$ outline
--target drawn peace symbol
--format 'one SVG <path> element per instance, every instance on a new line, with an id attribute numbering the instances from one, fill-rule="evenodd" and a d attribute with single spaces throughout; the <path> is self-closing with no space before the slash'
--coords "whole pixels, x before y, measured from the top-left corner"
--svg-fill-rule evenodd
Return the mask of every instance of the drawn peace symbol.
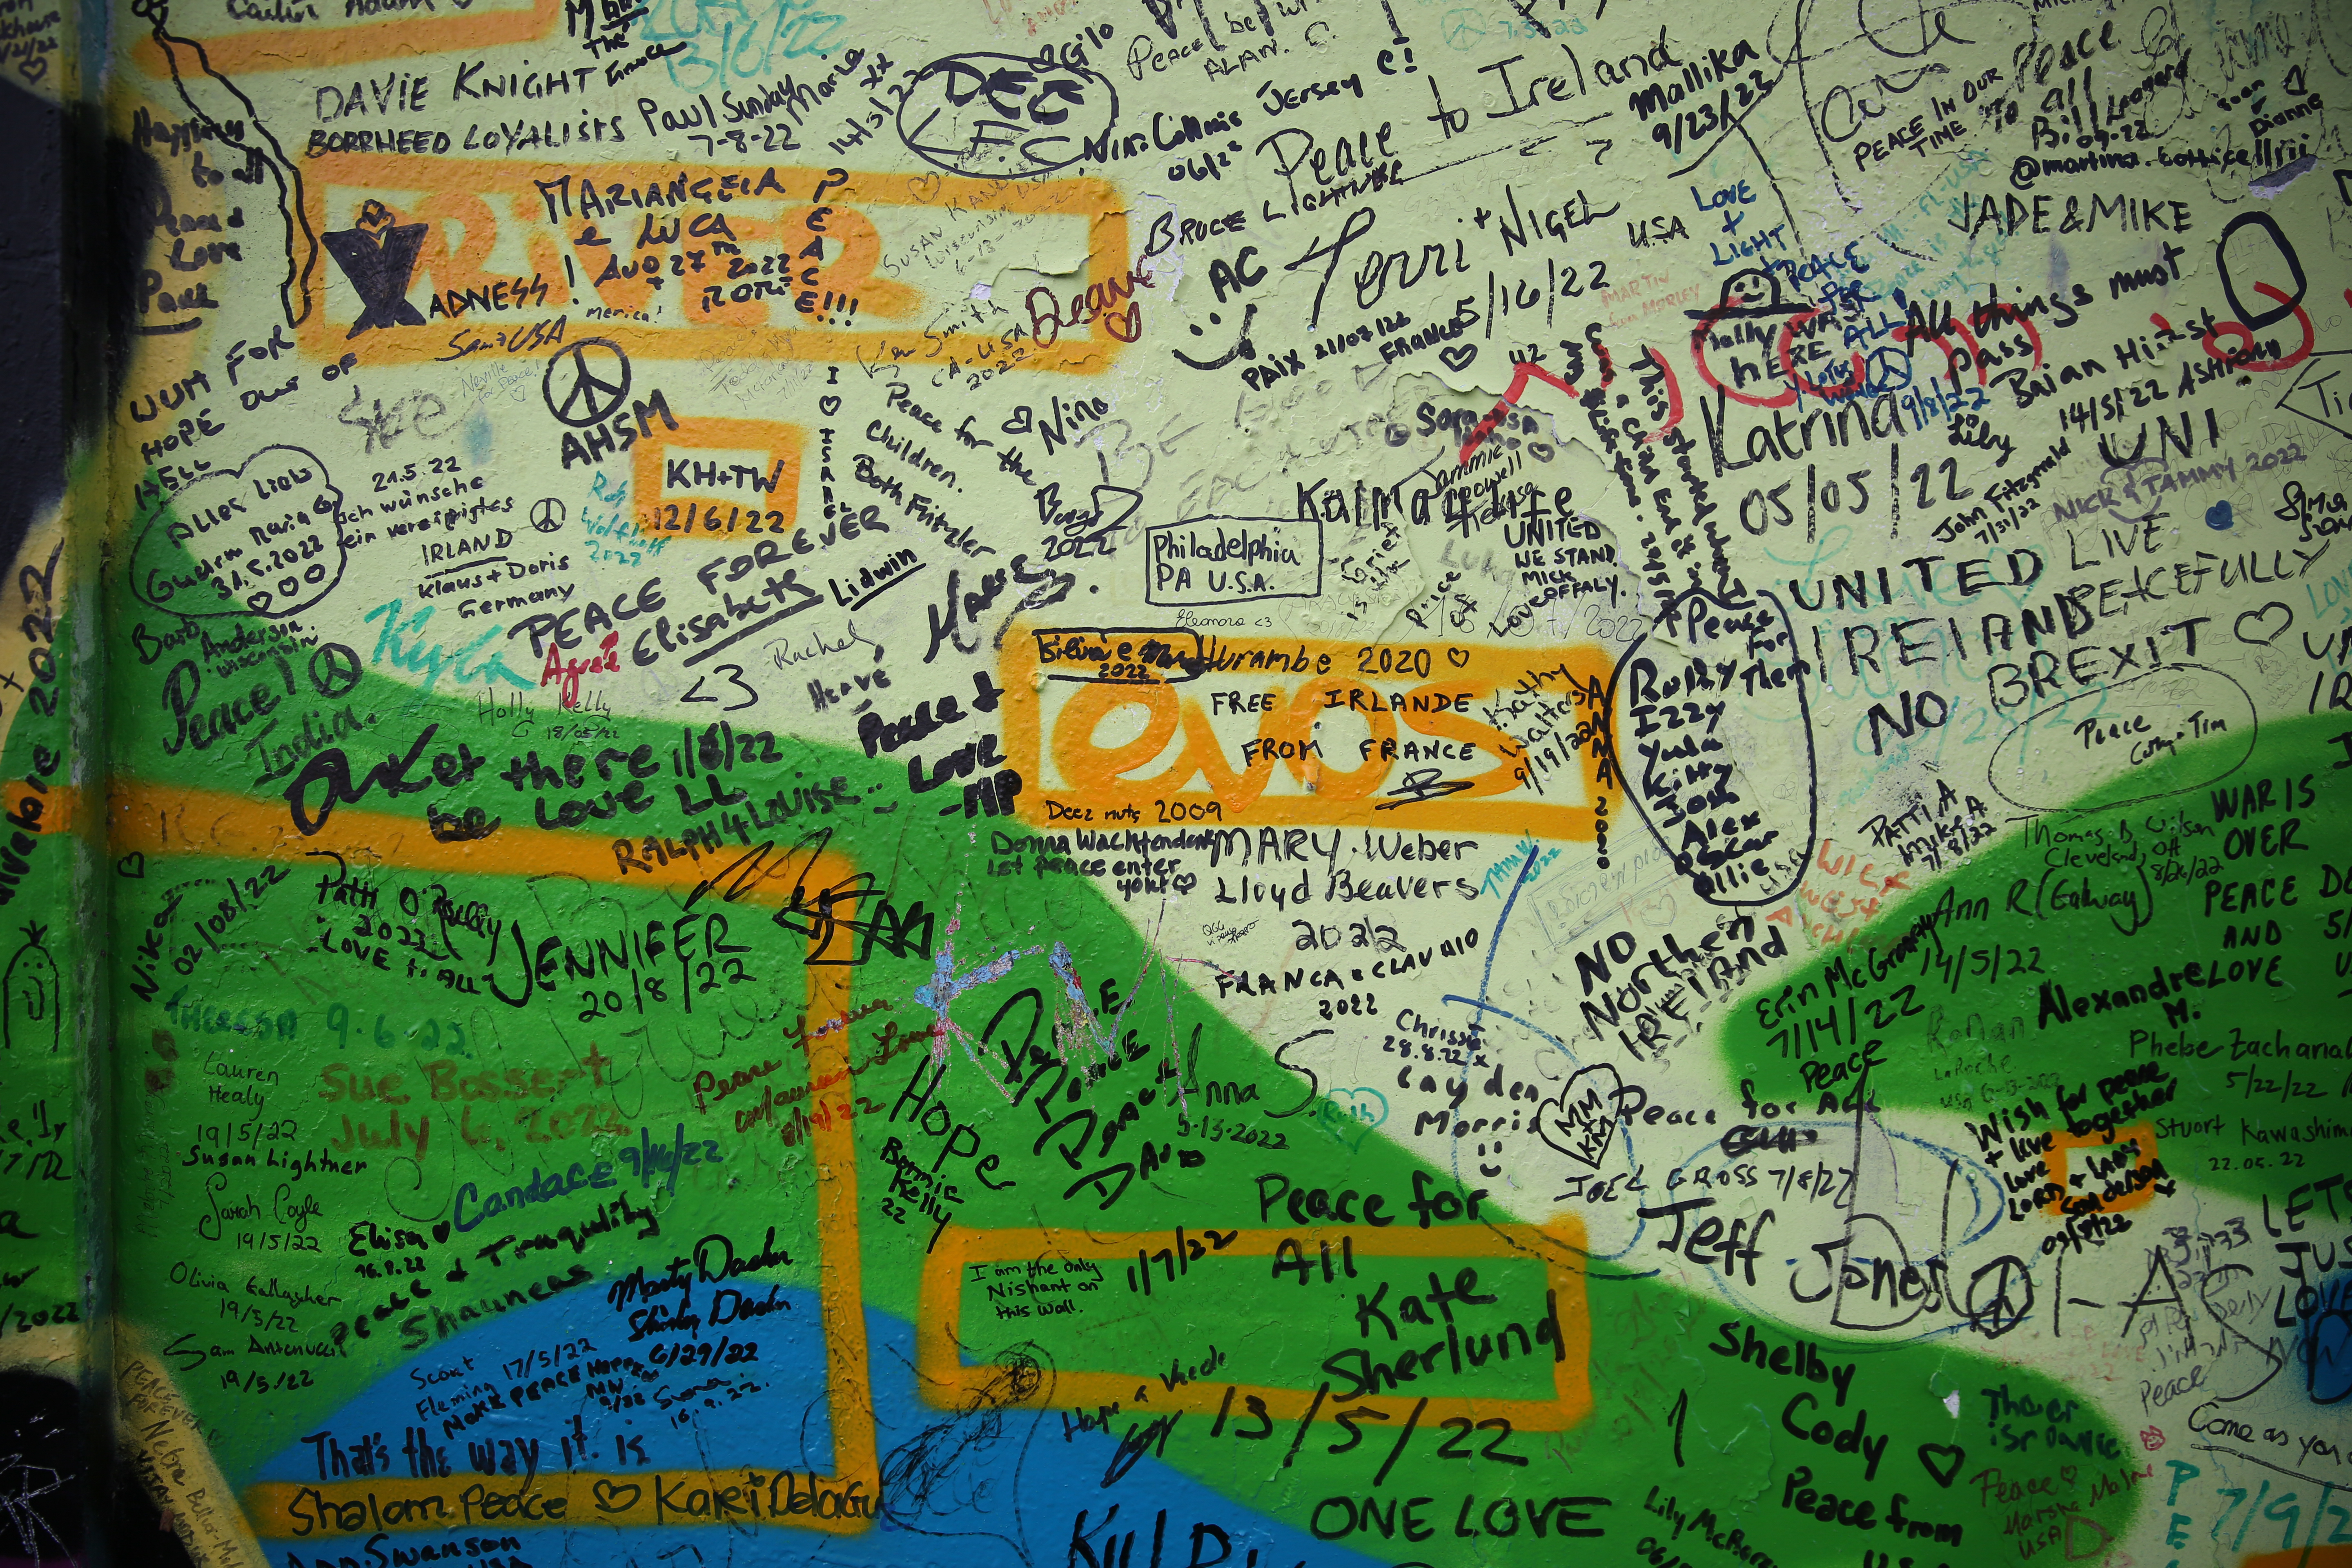
<path id="1" fill-rule="evenodd" d="M 326 643 L 318 647 L 310 656 L 308 665 L 309 679 L 320 695 L 329 699 L 340 698 L 353 689 L 359 682 L 362 672 L 361 660 L 353 648 L 340 643 Z"/>
<path id="2" fill-rule="evenodd" d="M 542 383 L 542 396 L 548 407 L 558 420 L 578 429 L 603 423 L 618 408 L 631 385 L 631 369 L 626 354 L 610 340 L 589 338 L 566 347 L 550 358 Z"/>
<path id="3" fill-rule="evenodd" d="M 544 533 L 553 533 L 560 530 L 566 517 L 566 509 L 563 502 L 555 498 L 546 498 L 534 502 L 529 518 L 536 529 Z"/>
<path id="4" fill-rule="evenodd" d="M 1483 38 L 1486 31 L 1485 18 L 1477 10 L 1467 8 L 1459 8 L 1446 14 L 1440 24 L 1444 41 L 1455 51 L 1466 51 Z"/>

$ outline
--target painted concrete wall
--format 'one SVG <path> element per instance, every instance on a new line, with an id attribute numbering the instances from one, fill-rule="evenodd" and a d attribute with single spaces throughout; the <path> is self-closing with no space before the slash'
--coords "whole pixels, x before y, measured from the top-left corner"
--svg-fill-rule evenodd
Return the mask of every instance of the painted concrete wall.
<path id="1" fill-rule="evenodd" d="M 2346 557 L 2352 15 L 2328 3 L 1661 5 L 1381 0 L 840 5 L 812 0 L 150 0 L 88 14 L 72 90 L 112 236 L 86 258 L 107 369 L 65 496 L 27 531 L 4 605 L 5 1065 L 0 1345 L 102 1398 L 90 1536 L 21 1551 L 272 1568 L 760 1563 L 992 1565 L 2352 1563 L 2352 558 Z"/>

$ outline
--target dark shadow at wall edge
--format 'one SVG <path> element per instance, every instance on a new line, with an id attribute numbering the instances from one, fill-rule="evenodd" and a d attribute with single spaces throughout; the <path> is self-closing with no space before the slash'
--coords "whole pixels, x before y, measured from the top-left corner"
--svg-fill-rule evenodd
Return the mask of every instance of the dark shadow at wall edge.
<path id="1" fill-rule="evenodd" d="M 104 136 L 101 129 L 85 139 L 102 184 L 104 202 L 76 216 L 88 228 L 89 268 L 81 273 L 93 297 L 77 303 L 74 316 L 93 339 L 92 348 L 103 355 L 104 384 L 93 388 L 85 410 L 98 424 L 85 434 L 95 439 L 121 401 L 138 341 L 135 331 L 141 275 L 152 242 L 163 188 L 162 171 L 152 155 L 125 140 Z"/>
<path id="2" fill-rule="evenodd" d="M 0 294 L 9 305 L 0 315 L 0 372 L 6 375 L 9 395 L 0 402 L 0 571 L 15 565 L 34 520 L 58 506 L 64 496 L 79 383 L 68 356 L 78 337 L 68 319 L 68 110 L 11 85 L 0 85 L 0 142 L 11 154 L 0 167 Z M 93 1379 L 74 1382 L 41 1372 L 13 1368 L 0 1372 L 0 1565 L 97 1561 L 106 1554 L 93 1538 L 106 1520 L 89 1479 L 105 1457 L 91 1424 L 100 1410 Z"/>
<path id="3" fill-rule="evenodd" d="M 10 153 L 0 172 L 0 283 L 12 308 L 0 314 L 0 358 L 13 395 L 0 409 L 0 561 L 14 563 L 33 520 L 59 502 L 68 458 L 78 437 L 90 447 L 101 438 L 107 416 L 119 403 L 134 353 L 138 289 L 163 179 L 152 156 L 123 139 L 106 137 L 95 106 L 57 104 L 0 83 L 0 142 Z"/>
<path id="4" fill-rule="evenodd" d="M 64 501 L 72 505 L 59 574 L 83 630 L 76 638 L 69 744 L 84 756 L 105 757 L 103 637 L 96 634 L 100 542 L 110 527 L 110 461 L 146 468 L 135 447 L 109 452 L 110 424 L 138 356 L 140 291 L 165 188 L 161 166 L 144 149 L 109 132 L 101 79 L 88 71 L 82 100 L 58 106 L 0 82 L 0 143 L 13 154 L 0 168 L 0 275 L 15 309 L 0 317 L 0 363 L 16 400 L 0 406 L 0 572 L 18 567 L 32 524 Z M 189 1552 L 119 1439 L 114 1409 L 110 1173 L 102 1158 L 83 1160 L 83 1356 L 79 1384 L 47 1373 L 0 1371 L 0 1568 L 196 1568 Z M 102 943 L 84 941 L 78 966 L 86 1102 L 77 1121 L 95 1153 L 111 1123 L 111 1033 Z M 87 931 L 104 931 L 107 878 L 88 876 L 93 854 L 104 864 L 102 819 L 79 832 L 81 876 Z"/>
<path id="5" fill-rule="evenodd" d="M 12 86 L 0 89 L 0 144 L 10 151 L 0 184 L 0 287 L 11 307 L 0 315 L 0 367 L 5 367 L 11 395 L 0 403 L 0 562 L 14 562 L 33 520 L 59 501 L 64 490 L 72 413 L 64 255 L 66 245 L 66 110 Z"/>
<path id="6" fill-rule="evenodd" d="M 63 1378 L 28 1371 L 0 1372 L 0 1568 L 19 1568 L 19 1563 L 55 1563 L 60 1560 L 87 1561 L 87 1531 L 80 1495 L 82 1445 L 82 1392 Z"/>
<path id="7" fill-rule="evenodd" d="M 101 1561 L 111 1568 L 196 1568 L 177 1533 L 162 1517 L 159 1508 L 132 1466 L 118 1451 L 111 1483 L 111 1497 Z"/>
<path id="8" fill-rule="evenodd" d="M 84 1449 L 80 1390 L 72 1382 L 42 1373 L 13 1368 L 0 1373 L 0 1568 L 86 1559 L 87 1528 L 79 1483 Z"/>
<path id="9" fill-rule="evenodd" d="M 0 1372 L 0 1568 L 56 1568 L 64 1563 L 107 1563 L 118 1568 L 193 1568 L 191 1559 L 128 1464 L 117 1462 L 110 1483 L 111 1498 L 102 1515 L 104 1541 L 96 1542 L 79 1484 L 85 1443 L 82 1392 L 70 1381 L 43 1373 L 15 1369 Z"/>
<path id="10" fill-rule="evenodd" d="M 0 82 L 0 279 L 9 307 L 0 314 L 0 363 L 11 395 L 0 405 L 0 572 L 18 567 L 33 524 L 73 500 L 59 581 L 85 628 L 76 640 L 68 744 L 83 756 L 104 756 L 94 616 L 98 542 L 105 521 L 106 422 L 131 363 L 140 272 L 148 251 L 161 174 L 152 159 L 126 141 L 109 137 L 94 70 L 83 83 L 84 98 L 60 105 Z M 0 1371 L 0 1568 L 72 1563 L 93 1568 L 192 1568 L 188 1553 L 117 1447 L 110 1377 L 112 1296 L 104 1219 L 109 1208 L 99 1131 L 108 1125 L 106 996 L 98 942 L 83 941 L 77 962 L 84 1099 L 77 1115 L 81 1190 L 82 1366 L 56 1373 L 16 1367 Z M 102 929 L 102 888 L 87 874 L 94 845 L 77 842 L 72 919 L 89 933 Z"/>

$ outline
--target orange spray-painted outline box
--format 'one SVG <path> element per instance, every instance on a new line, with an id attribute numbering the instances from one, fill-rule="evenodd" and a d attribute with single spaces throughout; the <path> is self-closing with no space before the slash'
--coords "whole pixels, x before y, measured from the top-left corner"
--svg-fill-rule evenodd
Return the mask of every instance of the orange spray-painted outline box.
<path id="1" fill-rule="evenodd" d="M 1222 1258 L 1272 1258 L 1283 1240 L 1294 1241 L 1310 1258 L 1324 1242 L 1337 1251 L 1343 1236 L 1351 1238 L 1357 1257 L 1460 1259 L 1523 1258 L 1543 1262 L 1561 1333 L 1561 1358 L 1553 1363 L 1553 1395 L 1549 1400 L 1432 1394 L 1421 1416 L 1425 1423 L 1503 1417 L 1522 1430 L 1561 1431 L 1578 1425 L 1594 1407 L 1590 1378 L 1591 1322 L 1585 1286 L 1587 1259 L 1585 1229 L 1577 1215 L 1564 1212 L 1544 1226 L 1513 1224 L 1404 1229 L 1317 1226 L 1290 1229 L 1244 1229 L 1216 1255 Z M 942 1407 L 967 1408 L 983 1393 L 1003 1399 L 1003 1368 L 992 1363 L 965 1364 L 961 1360 L 961 1308 L 966 1265 L 1046 1257 L 1131 1260 L 1139 1245 L 1166 1245 L 1167 1232 L 1107 1234 L 1066 1227 L 971 1230 L 950 1223 L 941 1231 L 926 1259 L 917 1323 L 918 1378 L 926 1400 Z M 1036 1408 L 1102 1406 L 1130 1401 L 1146 1369 L 1058 1371 L 1013 1404 Z M 1235 1384 L 1233 1394 L 1257 1398 L 1276 1419 L 1301 1419 L 1320 1403 L 1319 1418 L 1330 1421 L 1349 1401 L 1317 1400 L 1315 1390 Z M 1213 1414 L 1229 1399 L 1224 1384 L 1196 1382 L 1152 1394 L 1152 1409 Z"/>
<path id="2" fill-rule="evenodd" d="M 741 501 L 702 495 L 673 494 L 666 491 L 665 453 L 669 447 L 760 450 L 779 467 L 771 469 L 777 481 L 767 496 L 769 506 L 750 510 L 775 513 L 757 532 L 788 534 L 794 524 L 804 436 L 798 426 L 769 420 L 679 416 L 675 430 L 663 429 L 639 440 L 633 448 L 633 496 L 640 531 L 654 536 L 731 537 L 748 531 L 730 521 L 724 528 L 711 523 L 721 509 L 739 509 Z M 668 503 L 707 509 L 699 527 L 689 510 L 686 524 L 674 528 L 657 518 L 658 509 Z"/>
<path id="3" fill-rule="evenodd" d="M 1018 182 L 901 172 L 838 172 L 816 168 L 658 163 L 551 163 L 371 153 L 330 153 L 302 160 L 304 209 L 313 234 L 322 234 L 352 221 L 355 205 L 330 205 L 331 189 L 459 194 L 506 198 L 544 237 L 564 238 L 561 225 L 538 218 L 548 199 L 537 184 L 586 174 L 603 184 L 686 189 L 689 197 L 667 212 L 730 212 L 744 201 L 778 200 L 806 205 L 823 184 L 826 204 L 842 208 L 896 206 L 1078 218 L 1088 227 L 1087 284 L 1106 286 L 1127 276 L 1128 205 L 1110 183 L 1091 177 Z M 1007 363 L 1016 368 L 1087 374 L 1107 371 L 1125 344 L 1107 331 L 1068 327 L 1047 346 L 963 332 L 719 323 L 675 326 L 601 318 L 580 325 L 635 357 L 702 362 L 763 359 L 908 365 L 919 369 Z M 470 336 L 502 323 L 496 318 L 428 319 L 424 325 L 378 326 L 348 337 L 352 323 L 327 321 L 322 291 L 296 333 L 305 354 L 332 362 L 349 353 L 369 366 L 453 361 L 452 331 Z M 583 272 L 568 308 L 575 312 L 599 303 Z M 783 197 L 751 195 L 768 174 L 784 188 Z"/>
<path id="4" fill-rule="evenodd" d="M 1375 644 L 1274 637 L 1213 637 L 1181 627 L 1101 633 L 1138 647 L 1148 637 L 1241 659 L 1264 655 L 1305 665 L 1309 673 L 1236 669 L 1191 675 L 1123 664 L 1091 677 L 1041 670 L 1040 638 L 1090 634 L 1019 626 L 1002 642 L 1001 668 L 1008 757 L 1032 784 L 1020 797 L 1020 816 L 1041 827 L 1115 831 L 1125 826 L 1155 832 L 1174 822 L 1192 826 L 1349 826 L 1385 830 L 1486 832 L 1575 842 L 1593 842 L 1611 775 L 1597 736 L 1611 666 L 1605 651 L 1594 645 L 1524 648 L 1454 644 Z M 1238 769 L 1206 730 L 1199 698 L 1186 699 L 1185 684 L 1213 679 L 1248 693 L 1279 681 L 1294 707 L 1311 686 L 1351 702 L 1379 688 L 1393 701 L 1428 693 L 1469 691 L 1473 697 L 1534 687 L 1553 697 L 1575 694 L 1588 738 L 1575 748 L 1585 801 L 1569 805 L 1532 793 L 1525 782 L 1484 799 L 1440 781 L 1435 795 L 1412 799 L 1408 776 L 1456 773 L 1454 769 L 1420 769 L 1377 757 L 1308 763 L 1275 763 L 1260 775 Z M 1154 778 L 1124 775 L 1154 761 L 1159 745 L 1095 787 L 1056 787 L 1045 782 L 1048 746 L 1056 755 L 1091 736 L 1063 733 L 1069 707 L 1057 713 L 1053 735 L 1042 733 L 1042 689 L 1051 679 L 1074 680 L 1096 694 L 1082 713 L 1099 719 L 1121 705 L 1140 704 L 1160 723 L 1188 739 L 1181 762 Z M 1276 766 L 1299 774 L 1307 793 L 1276 795 L 1264 791 Z M 1444 733 L 1415 714 L 1404 728 L 1423 736 Z M 1373 732 L 1399 726 L 1383 711 L 1373 716 Z M 1496 759 L 1486 777 L 1513 765 Z M 1386 658 L 1387 668 L 1359 672 Z M 1261 732 L 1280 715 L 1270 710 Z M 1202 763 L 1203 744 L 1218 754 Z"/>
<path id="5" fill-rule="evenodd" d="M 2068 1151 L 2103 1149 L 2131 1142 L 2138 1146 L 2135 1169 L 2146 1169 L 2157 1161 L 2157 1141 L 2151 1122 L 2143 1122 L 2113 1130 L 2112 1137 L 2091 1133 L 2078 1135 L 2053 1129 L 2048 1157 L 2051 1182 L 2061 1189 L 2061 1194 L 2045 1206 L 2043 1212 L 2054 1217 L 2063 1217 L 2067 1212 Z M 2157 1194 L 2153 1181 L 2116 1199 L 2098 1201 L 2089 1212 L 2112 1213 L 2145 1205 Z"/>

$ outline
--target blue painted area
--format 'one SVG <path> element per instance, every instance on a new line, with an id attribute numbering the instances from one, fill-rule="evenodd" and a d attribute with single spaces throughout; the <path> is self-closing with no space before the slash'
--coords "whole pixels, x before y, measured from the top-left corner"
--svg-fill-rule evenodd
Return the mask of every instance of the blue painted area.
<path id="1" fill-rule="evenodd" d="M 779 1525 L 641 1528 L 467 1529 L 335 1537 L 332 1543 L 265 1537 L 275 1568 L 396 1568 L 422 1548 L 455 1545 L 438 1560 L 513 1568 L 714 1568 L 740 1560 L 765 1568 L 815 1563 L 883 1568 L 1045 1568 L 1108 1558 L 1118 1539 L 1136 1531 L 1131 1562 L 1171 1568 L 1328 1568 L 1374 1562 L 1265 1519 L 1157 1460 L 1120 1456 L 1118 1439 L 1139 1417 L 1114 1416 L 1112 1433 L 1076 1431 L 1076 1416 L 1050 1410 L 954 1414 L 922 1404 L 917 1394 L 911 1325 L 868 1309 L 866 1317 L 884 1494 L 882 1518 L 863 1534 L 837 1536 Z M 513 1402 L 508 1368 L 530 1358 L 534 1381 L 672 1344 L 715 1343 L 732 1325 L 628 1342 L 630 1302 L 615 1309 L 597 1285 L 516 1310 L 423 1352 L 318 1426 L 348 1452 L 374 1437 L 390 1462 L 380 1473 L 406 1480 L 403 1430 L 425 1424 L 436 1446 L 445 1446 L 456 1488 L 470 1484 L 469 1442 L 499 1464 L 534 1440 L 539 1471 L 562 1470 L 564 1436 L 586 1443 L 576 1468 L 614 1475 L 689 1467 L 829 1471 L 832 1443 L 816 1299 L 811 1290 L 778 1289 L 782 1307 L 743 1329 L 760 1346 L 756 1363 L 688 1369 L 614 1370 Z M 297 1440 L 238 1480 L 318 1481 L 321 1447 Z M 473 1390 L 486 1375 L 500 1402 L 446 1439 L 440 1423 L 469 1415 L 476 1394 L 455 1412 L 434 1409 L 434 1389 Z M 622 1412 L 589 1388 L 646 1395 Z M 615 1439 L 635 1439 L 646 1457 L 614 1464 Z M 768 1300 L 767 1285 L 737 1281 L 757 1301 Z M 704 1311 L 711 1290 L 698 1283 L 693 1308 Z M 1083 1547 L 1072 1543 L 1083 1510 Z"/>
<path id="2" fill-rule="evenodd" d="M 814 1293 L 742 1279 L 722 1287 L 696 1282 L 689 1303 L 672 1294 L 614 1301 L 616 1291 L 601 1280 L 544 1302 L 529 1302 L 422 1352 L 318 1427 L 349 1453 L 377 1434 L 392 1477 L 412 1474 L 404 1448 L 410 1431 L 421 1427 L 454 1474 L 493 1472 L 564 1469 L 568 1436 L 572 1468 L 604 1470 L 744 1465 L 830 1472 L 831 1437 L 823 1393 L 824 1342 Z M 326 1447 L 297 1440 L 247 1479 L 341 1480 Z M 632 1315 L 690 1310 L 705 1325 L 694 1335 L 657 1331 L 632 1342 Z"/>
<path id="3" fill-rule="evenodd" d="M 2233 508 L 2228 500 L 2215 502 L 2205 513 L 2205 521 L 2210 528 L 2218 531 L 2230 530 L 2233 525 Z"/>
<path id="4" fill-rule="evenodd" d="M 2295 1344 L 2296 1363 L 2302 1370 L 2305 1394 L 2313 1405 L 2335 1405 L 2352 1396 L 2352 1278 L 2339 1275 L 2315 1289 L 2305 1287 L 2297 1291 L 2295 1303 L 2299 1323 Z"/>

